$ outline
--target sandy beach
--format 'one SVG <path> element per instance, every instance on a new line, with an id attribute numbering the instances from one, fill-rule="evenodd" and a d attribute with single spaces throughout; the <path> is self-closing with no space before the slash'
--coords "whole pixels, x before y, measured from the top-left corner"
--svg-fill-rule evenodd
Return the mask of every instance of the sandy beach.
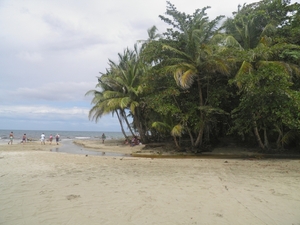
<path id="1" fill-rule="evenodd" d="M 27 144 L 0 145 L 0 225 L 68 224 L 73 225 L 92 224 L 137 224 L 171 224 L 251 224 L 300 225 L 300 160 L 280 159 L 203 159 L 199 158 L 191 159 L 164 159 L 152 158 L 101 156 L 71 154 L 54 151 L 54 146 L 37 143 L 25 143 Z M 127 153 L 139 150 L 142 146 L 130 147 L 92 143 L 99 151 Z"/>

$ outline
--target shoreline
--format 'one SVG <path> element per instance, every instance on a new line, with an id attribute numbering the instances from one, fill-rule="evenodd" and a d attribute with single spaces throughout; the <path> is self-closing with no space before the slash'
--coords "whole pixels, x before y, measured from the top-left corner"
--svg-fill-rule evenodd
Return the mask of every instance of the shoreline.
<path id="1" fill-rule="evenodd" d="M 102 156 L 106 155 L 107 156 L 132 157 L 165 159 L 169 158 L 180 159 L 241 159 L 253 160 L 276 159 L 300 159 L 300 154 L 290 154 L 286 153 L 276 154 L 272 154 L 260 153 L 241 148 L 216 148 L 209 152 L 202 152 L 197 154 L 191 153 L 171 151 L 164 151 L 161 147 L 145 148 L 145 145 L 139 145 L 131 147 L 129 144 L 125 145 L 121 139 L 106 140 L 104 144 L 98 139 L 63 139 L 57 146 L 55 141 L 53 141 L 51 146 L 48 140 L 44 146 L 38 141 L 32 141 L 22 144 L 21 141 L 12 145 L 9 145 L 5 142 L 0 143 L 0 150 L 8 151 L 6 150 L 15 151 L 21 150 L 24 151 L 28 151 L 32 150 L 37 151 L 49 151 L 72 154 L 84 154 Z"/>
<path id="2" fill-rule="evenodd" d="M 75 145 L 81 146 L 92 151 L 100 152 L 104 151 L 109 152 L 113 152 L 122 153 L 133 157 L 152 158 L 188 158 L 219 159 L 248 159 L 252 160 L 269 159 L 300 159 L 300 154 L 273 154 L 259 153 L 252 151 L 247 150 L 240 148 L 217 148 L 210 152 L 203 152 L 198 154 L 181 152 L 164 151 L 160 148 L 150 148 L 145 149 L 145 145 L 140 145 L 132 147 L 123 144 L 123 141 L 119 140 L 110 140 L 103 144 L 98 140 L 72 140 Z"/>

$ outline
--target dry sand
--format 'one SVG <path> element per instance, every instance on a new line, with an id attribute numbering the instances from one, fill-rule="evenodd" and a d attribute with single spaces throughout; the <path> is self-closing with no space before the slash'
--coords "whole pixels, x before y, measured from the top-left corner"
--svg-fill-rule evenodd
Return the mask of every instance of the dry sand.
<path id="1" fill-rule="evenodd" d="M 0 145 L 0 225 L 68 224 L 73 225 L 92 224 L 113 224 L 161 224 L 165 225 L 184 224 L 258 224 L 300 225 L 300 160 L 274 160 L 210 159 L 162 159 L 76 155 L 63 153 L 51 152 L 53 146 L 47 145 L 43 146 L 38 143 L 26 143 L 28 144 Z M 99 150 L 112 151 L 131 152 L 136 149 L 125 146 L 111 146 L 99 145 Z"/>

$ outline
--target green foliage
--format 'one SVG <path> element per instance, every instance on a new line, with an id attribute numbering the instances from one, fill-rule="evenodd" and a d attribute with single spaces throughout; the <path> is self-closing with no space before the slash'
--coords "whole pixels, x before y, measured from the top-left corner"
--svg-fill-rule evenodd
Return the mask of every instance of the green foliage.
<path id="1" fill-rule="evenodd" d="M 236 81 L 242 83 L 241 93 L 242 95 L 239 106 L 231 112 L 234 120 L 234 125 L 231 130 L 231 132 L 236 131 L 241 134 L 251 132 L 253 118 L 261 128 L 266 127 L 270 130 L 276 130 L 275 127 L 287 126 L 289 129 L 300 130 L 300 93 L 291 89 L 292 85 L 290 75 L 282 65 L 274 62 L 270 62 L 262 65 L 256 70 L 243 76 L 236 77 Z"/>
<path id="2" fill-rule="evenodd" d="M 151 140 L 159 140 L 173 136 L 176 146 L 180 145 L 176 138 L 188 138 L 191 148 L 199 148 L 206 144 L 211 144 L 220 136 L 229 134 L 235 137 L 247 135 L 248 139 L 254 139 L 254 129 L 258 129 L 258 135 L 263 135 L 266 146 L 269 137 L 272 143 L 276 142 L 284 144 L 298 139 L 300 127 L 300 49 L 299 42 L 300 28 L 299 3 L 290 4 L 289 0 L 263 0 L 255 3 L 239 6 L 237 12 L 233 12 L 233 17 L 226 20 L 221 28 L 220 25 L 223 15 L 210 20 L 206 12 L 210 7 L 195 10 L 191 15 L 179 11 L 168 1 L 165 15 L 158 16 L 169 26 L 164 33 L 159 34 L 157 27 L 153 26 L 147 30 L 149 39 L 137 41 L 142 46 L 135 45 L 133 50 L 125 49 L 123 53 L 119 53 L 117 63 L 109 59 L 109 67 L 98 79 L 97 90 L 88 91 L 86 95 L 93 95 L 92 106 L 88 118 L 97 121 L 105 114 L 116 113 L 122 117 L 121 121 L 126 121 L 128 116 L 133 118 L 132 124 L 128 123 L 129 129 L 133 129 L 138 132 L 145 141 L 151 132 Z"/>

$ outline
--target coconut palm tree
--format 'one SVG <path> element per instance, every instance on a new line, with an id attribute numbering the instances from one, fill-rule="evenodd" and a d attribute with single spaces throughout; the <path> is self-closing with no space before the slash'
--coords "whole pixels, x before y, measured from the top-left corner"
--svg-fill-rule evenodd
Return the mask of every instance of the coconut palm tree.
<path id="1" fill-rule="evenodd" d="M 100 78 L 98 78 L 98 82 L 99 82 L 96 87 L 101 88 L 102 91 L 95 90 L 91 90 L 86 93 L 86 97 L 88 95 L 92 95 L 94 96 L 91 102 L 94 106 L 90 109 L 89 114 L 89 118 L 90 120 L 94 120 L 96 122 L 103 116 L 111 113 L 112 115 L 116 114 L 121 127 L 121 130 L 125 138 L 128 138 L 126 133 L 124 129 L 123 122 L 124 120 L 127 124 L 127 126 L 132 133 L 133 135 L 133 133 L 126 117 L 125 116 L 124 109 L 123 109 L 119 107 L 113 107 L 109 104 L 109 100 L 104 97 L 103 93 L 108 90 L 112 90 L 112 86 L 111 88 L 110 85 L 106 85 L 109 83 L 103 83 Z"/>
<path id="2" fill-rule="evenodd" d="M 186 90 L 196 85 L 198 98 L 198 119 L 197 124 L 190 124 L 186 123 L 187 127 L 189 126 L 193 132 L 189 132 L 192 146 L 197 147 L 201 146 L 203 142 L 203 137 L 209 117 L 213 115 L 212 107 L 207 107 L 209 104 L 209 81 L 212 75 L 229 74 L 230 70 L 228 62 L 229 54 L 227 58 L 221 55 L 221 50 L 225 50 L 220 46 L 212 43 L 212 38 L 217 32 L 217 27 L 220 21 L 224 17 L 220 16 L 210 21 L 207 16 L 206 11 L 209 7 L 201 9 L 197 9 L 193 15 L 187 15 L 184 13 L 178 12 L 174 5 L 167 1 L 168 6 L 165 14 L 169 16 L 173 19 L 163 16 L 159 17 L 174 28 L 169 28 L 165 34 L 166 38 L 163 45 L 163 52 L 165 56 L 161 62 L 164 72 L 173 74 L 178 86 Z"/>
<path id="3" fill-rule="evenodd" d="M 143 110 L 145 104 L 140 100 L 143 93 L 143 86 L 141 80 L 148 68 L 147 64 L 142 63 L 139 57 L 139 50 L 136 44 L 133 51 L 126 49 L 123 54 L 118 54 L 120 62 L 116 63 L 111 60 L 109 60 L 110 69 L 98 79 L 99 83 L 99 87 L 103 90 L 99 92 L 92 90 L 87 93 L 95 96 L 92 102 L 94 106 L 90 111 L 90 118 L 96 119 L 106 113 L 115 112 L 120 119 L 124 121 L 129 125 L 125 111 L 128 111 L 133 118 L 133 123 L 132 125 L 138 132 L 142 141 L 147 143 L 147 139 L 145 135 L 146 130 L 143 119 L 144 115 Z M 131 130 L 131 126 L 128 126 L 132 134 L 132 135 L 136 134 Z"/>

